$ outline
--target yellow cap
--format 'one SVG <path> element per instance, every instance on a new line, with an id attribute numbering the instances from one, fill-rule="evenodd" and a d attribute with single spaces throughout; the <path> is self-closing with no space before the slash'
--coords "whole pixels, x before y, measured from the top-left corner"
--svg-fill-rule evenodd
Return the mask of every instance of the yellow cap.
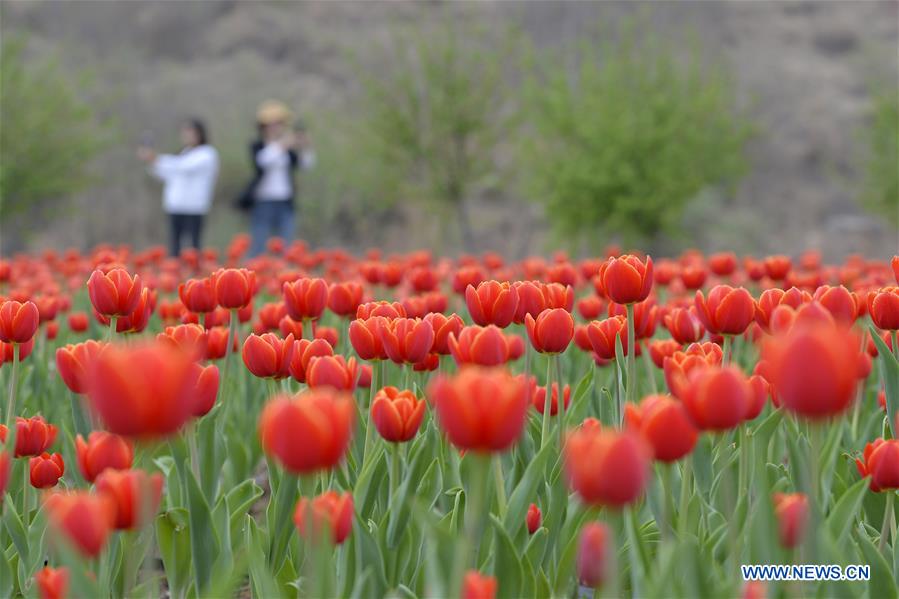
<path id="1" fill-rule="evenodd" d="M 258 107 L 256 118 L 259 123 L 265 125 L 281 122 L 290 122 L 293 118 L 293 114 L 285 104 L 276 100 L 266 100 Z"/>

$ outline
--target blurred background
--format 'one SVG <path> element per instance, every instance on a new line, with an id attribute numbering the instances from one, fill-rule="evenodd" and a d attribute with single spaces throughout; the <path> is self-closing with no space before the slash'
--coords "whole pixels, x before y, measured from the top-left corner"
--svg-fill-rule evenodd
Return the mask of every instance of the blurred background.
<path id="1" fill-rule="evenodd" d="M 220 248 L 235 232 L 247 229 L 246 216 L 231 206 L 252 175 L 247 145 L 253 137 L 255 107 L 268 97 L 283 100 L 302 118 L 317 153 L 316 168 L 299 174 L 299 235 L 314 246 L 381 247 L 387 252 L 426 247 L 445 253 L 499 251 L 512 258 L 562 248 L 582 256 L 612 242 L 661 254 L 689 247 L 760 254 L 818 248 L 831 260 L 855 251 L 882 258 L 899 250 L 899 2 L 787 2 L 261 2 L 239 1 L 132 2 L 4 0 L 0 6 L 2 61 L 0 100 L 0 244 L 3 252 L 127 242 L 141 248 L 167 240 L 159 187 L 134 155 L 141 136 L 151 131 L 160 150 L 178 151 L 178 124 L 191 115 L 205 120 L 222 166 L 205 240 Z"/>

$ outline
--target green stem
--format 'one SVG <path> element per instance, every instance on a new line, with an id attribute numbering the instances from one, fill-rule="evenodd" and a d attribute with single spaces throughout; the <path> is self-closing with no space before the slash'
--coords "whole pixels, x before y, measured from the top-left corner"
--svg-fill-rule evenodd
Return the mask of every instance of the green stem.
<path id="1" fill-rule="evenodd" d="M 626 305 L 627 321 L 628 349 L 626 353 L 627 373 L 626 402 L 631 403 L 636 402 L 637 394 L 636 365 L 635 359 L 636 351 L 635 329 L 634 316 L 634 304 L 631 303 Z"/>
<path id="2" fill-rule="evenodd" d="M 552 361 L 547 357 L 546 391 L 544 401 L 544 406 L 541 431 L 541 449 L 549 442 L 550 429 L 551 396 L 552 388 Z"/>
<path id="3" fill-rule="evenodd" d="M 558 407 L 557 412 L 559 417 L 558 422 L 558 435 L 559 451 L 561 452 L 564 445 L 565 425 L 566 409 L 564 399 L 562 376 L 561 356 L 557 353 L 552 357 L 555 364 L 557 386 L 558 390 L 557 405 Z"/>
<path id="4" fill-rule="evenodd" d="M 722 365 L 727 365 L 731 362 L 732 344 L 732 336 L 727 334 L 723 335 L 722 356 Z"/>
<path id="5" fill-rule="evenodd" d="M 389 461 L 390 466 L 388 474 L 389 476 L 389 484 L 390 494 L 388 498 L 389 503 L 388 510 L 392 512 L 395 509 L 399 509 L 399 506 L 394 506 L 393 503 L 395 493 L 399 485 L 400 471 L 401 464 L 400 462 L 399 445 L 396 443 L 388 443 L 387 443 L 390 460 Z"/>
<path id="6" fill-rule="evenodd" d="M 662 520 L 659 527 L 663 543 L 671 540 L 672 523 L 674 506 L 673 505 L 673 491 L 671 483 L 671 476 L 672 464 L 663 462 L 659 464 L 661 473 L 662 492 L 664 497 Z"/>
<path id="7" fill-rule="evenodd" d="M 501 519 L 505 517 L 507 506 L 504 478 L 502 468 L 502 462 L 501 455 L 497 453 L 493 458 L 493 468 L 494 480 L 497 494 L 498 516 Z"/>
<path id="8" fill-rule="evenodd" d="M 479 542 L 485 519 L 488 510 L 484 509 L 484 503 L 488 481 L 490 464 L 490 459 L 489 455 L 473 453 L 471 467 L 469 471 L 471 476 L 467 493 L 464 517 L 465 535 L 457 540 L 451 583 L 451 592 L 449 596 L 456 597 L 460 596 L 461 583 L 466 567 L 472 565 L 476 566 Z"/>
<path id="9" fill-rule="evenodd" d="M 6 412 L 4 415 L 6 421 L 7 431 L 7 447 L 11 449 L 14 448 L 16 429 L 15 425 L 16 397 L 18 374 L 19 354 L 19 345 L 13 344 L 13 356 L 9 389 Z"/>
<path id="10" fill-rule="evenodd" d="M 880 535 L 880 539 L 878 545 L 878 549 L 882 551 L 890 534 L 893 515 L 894 492 L 891 490 L 886 491 L 886 499 L 882 525 Z"/>
<path id="11" fill-rule="evenodd" d="M 678 535 L 682 541 L 687 529 L 689 503 L 692 493 L 692 456 L 688 456 L 682 461 L 681 468 L 681 489 L 678 516 Z"/>
<path id="12" fill-rule="evenodd" d="M 382 362 L 380 361 L 373 365 L 372 372 L 368 403 L 365 407 L 366 412 L 365 423 L 365 435 L 364 439 L 362 463 L 359 469 L 359 473 L 363 471 L 366 465 L 371 452 L 373 423 L 371 419 L 371 406 L 375 395 L 381 384 L 382 372 Z"/>

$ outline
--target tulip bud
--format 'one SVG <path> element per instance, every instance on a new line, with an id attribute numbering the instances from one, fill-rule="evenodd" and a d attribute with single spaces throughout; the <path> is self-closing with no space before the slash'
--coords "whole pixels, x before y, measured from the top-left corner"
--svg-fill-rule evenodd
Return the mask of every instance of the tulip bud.
<path id="1" fill-rule="evenodd" d="M 652 287 L 653 279 L 653 266 L 652 259 L 648 257 L 645 262 L 632 255 L 625 255 L 617 258 L 610 258 L 601 266 L 597 275 L 599 285 L 603 295 L 618 304 L 628 304 L 643 301 L 648 297 Z"/>
<path id="2" fill-rule="evenodd" d="M 512 445 L 520 436 L 526 421 L 528 402 L 525 392 L 526 384 L 523 380 L 513 377 L 505 371 L 468 366 L 463 368 L 454 376 L 439 376 L 429 385 L 428 396 L 435 407 L 438 420 L 451 442 L 460 449 L 487 452 L 503 451 Z"/>
<path id="3" fill-rule="evenodd" d="M 51 526 L 66 537 L 81 553 L 88 557 L 96 557 L 103 549 L 115 518 L 115 506 L 110 499 L 103 495 L 95 495 L 84 492 L 60 493 L 51 493 L 43 503 Z"/>
<path id="4" fill-rule="evenodd" d="M 256 288 L 256 273 L 245 269 L 237 269 L 229 268 L 216 271 L 211 277 L 217 304 L 223 308 L 230 310 L 243 308 L 251 302 Z"/>
<path id="5" fill-rule="evenodd" d="M 726 285 L 719 285 L 711 289 L 707 300 L 701 291 L 696 291 L 695 304 L 697 315 L 709 332 L 725 335 L 738 335 L 743 333 L 754 320 L 756 312 L 756 303 L 751 294 L 743 287 L 735 288 Z"/>
<path id="6" fill-rule="evenodd" d="M 45 452 L 38 456 L 29 459 L 30 482 L 33 487 L 43 489 L 55 486 L 65 470 L 65 466 L 62 456 L 58 453 L 50 454 Z"/>
<path id="7" fill-rule="evenodd" d="M 542 515 L 540 510 L 536 504 L 532 503 L 527 510 L 526 519 L 526 524 L 529 534 L 533 534 L 540 528 Z"/>
<path id="8" fill-rule="evenodd" d="M 663 395 L 652 395 L 643 399 L 639 405 L 629 404 L 625 405 L 625 421 L 630 429 L 638 432 L 652 447 L 655 459 L 665 462 L 674 462 L 689 454 L 693 450 L 698 438 L 698 432 L 682 403 Z"/>
<path id="9" fill-rule="evenodd" d="M 572 340 L 574 333 L 574 321 L 570 313 L 562 308 L 546 309 L 538 315 L 536 319 L 529 314 L 525 315 L 525 323 L 528 336 L 533 346 L 538 352 L 554 354 L 564 352 Z"/>
<path id="10" fill-rule="evenodd" d="M 899 330 L 899 287 L 885 287 L 876 292 L 869 293 L 867 299 L 868 312 L 873 322 L 878 328 L 891 331 Z"/>
<path id="11" fill-rule="evenodd" d="M 788 549 L 793 548 L 800 544 L 803 538 L 807 526 L 809 505 L 806 495 L 802 493 L 787 494 L 775 493 L 773 498 L 779 526 L 779 538 L 781 545 Z"/>
<path id="12" fill-rule="evenodd" d="M 476 571 L 470 570 L 465 574 L 462 587 L 461 599 L 494 599 L 497 587 L 497 579 L 491 576 L 485 576 Z"/>
<path id="13" fill-rule="evenodd" d="M 296 321 L 313 320 L 319 319 L 328 303 L 328 287 L 326 281 L 320 278 L 301 278 L 293 282 L 284 282 L 282 289 L 285 304 L 289 316 Z"/>
<path id="14" fill-rule="evenodd" d="M 203 314 L 214 311 L 217 306 L 215 292 L 212 276 L 200 279 L 190 279 L 179 285 L 178 290 L 179 297 L 184 306 L 192 312 Z"/>
<path id="15" fill-rule="evenodd" d="M 114 528 L 121 530 L 137 529 L 155 518 L 161 499 L 163 484 L 163 476 L 159 473 L 149 474 L 141 470 L 120 470 L 106 469 L 96 478 L 96 489 L 98 494 L 103 495 L 111 499 L 116 508 L 115 513 Z"/>
<path id="16" fill-rule="evenodd" d="M 878 439 L 871 443 L 866 444 L 862 459 L 856 459 L 856 466 L 859 473 L 862 477 L 871 477 L 870 485 L 871 491 L 878 492 L 889 489 L 899 489 L 899 441 L 891 439 L 890 440 Z"/>
<path id="17" fill-rule="evenodd" d="M 28 301 L 22 303 L 12 300 L 8 300 L 0 303 L 0 341 L 17 344 L 25 343 L 31 340 L 34 336 L 40 323 L 40 313 L 35 303 Z"/>
<path id="18" fill-rule="evenodd" d="M 396 443 L 409 441 L 415 436 L 421 424 L 425 411 L 425 402 L 417 398 L 412 391 L 406 390 L 401 391 L 395 387 L 389 386 L 378 391 L 375 396 L 371 405 L 371 419 L 380 435 L 387 441 Z"/>
<path id="19" fill-rule="evenodd" d="M 518 294 L 516 289 L 507 282 L 502 283 L 491 280 L 478 284 L 477 288 L 471 285 L 465 290 L 466 303 L 473 321 L 480 326 L 494 325 L 500 328 L 505 328 L 511 323 L 515 315 L 518 304 Z"/>
<path id="20" fill-rule="evenodd" d="M 353 509 L 353 499 L 350 493 L 339 494 L 335 491 L 328 491 L 310 500 L 302 496 L 298 502 L 294 514 L 294 522 L 301 535 L 312 534 L 313 540 L 317 541 L 325 530 L 330 531 L 332 544 L 337 545 L 342 544 L 352 531 Z M 310 531 L 307 522 L 311 515 L 312 526 Z"/>
<path id="21" fill-rule="evenodd" d="M 594 588 L 600 587 L 607 578 L 610 559 L 614 560 L 614 555 L 609 546 L 610 534 L 607 527 L 603 523 L 589 522 L 582 528 L 579 539 L 576 566 L 578 581 L 583 585 Z"/>
<path id="22" fill-rule="evenodd" d="M 46 566 L 34 575 L 35 582 L 39 592 L 40 599 L 64 599 L 68 596 L 69 578 L 69 574 L 68 569 L 63 567 L 56 569 Z"/>
<path id="23" fill-rule="evenodd" d="M 589 418 L 577 429 L 566 436 L 563 452 L 565 470 L 570 487 L 589 505 L 623 506 L 633 502 L 641 495 L 649 479 L 651 451 L 643 439 L 634 433 L 602 429 L 598 421 Z"/>
<path id="24" fill-rule="evenodd" d="M 312 473 L 324 469 L 331 469 L 343 458 L 351 438 L 356 409 L 351 395 L 326 387 L 322 387 L 307 391 L 295 396 L 278 395 L 266 404 L 259 419 L 259 434 L 264 452 L 273 456 L 289 471 L 296 474 Z"/>
<path id="25" fill-rule="evenodd" d="M 82 394 L 86 392 L 90 379 L 89 375 L 95 358 L 105 345 L 93 340 L 88 340 L 82 343 L 67 345 L 56 350 L 56 365 L 62 380 L 73 393 Z"/>
<path id="26" fill-rule="evenodd" d="M 108 468 L 117 469 L 127 469 L 131 467 L 133 456 L 133 450 L 130 443 L 122 437 L 103 431 L 94 431 L 89 434 L 87 443 L 81 435 L 77 435 L 75 441 L 76 456 L 79 469 L 83 477 L 87 482 L 92 483 L 98 475 Z"/>

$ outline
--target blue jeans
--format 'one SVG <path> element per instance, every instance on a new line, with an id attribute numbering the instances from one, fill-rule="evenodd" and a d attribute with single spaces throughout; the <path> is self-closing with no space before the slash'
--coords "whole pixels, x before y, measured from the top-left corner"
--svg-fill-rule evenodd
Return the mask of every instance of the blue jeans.
<path id="1" fill-rule="evenodd" d="M 250 256 L 255 257 L 265 252 L 268 239 L 273 236 L 277 236 L 283 239 L 286 244 L 290 244 L 293 240 L 295 225 L 293 203 L 288 200 L 273 201 L 257 200 L 253 206 L 251 218 L 252 245 L 250 251 Z"/>

